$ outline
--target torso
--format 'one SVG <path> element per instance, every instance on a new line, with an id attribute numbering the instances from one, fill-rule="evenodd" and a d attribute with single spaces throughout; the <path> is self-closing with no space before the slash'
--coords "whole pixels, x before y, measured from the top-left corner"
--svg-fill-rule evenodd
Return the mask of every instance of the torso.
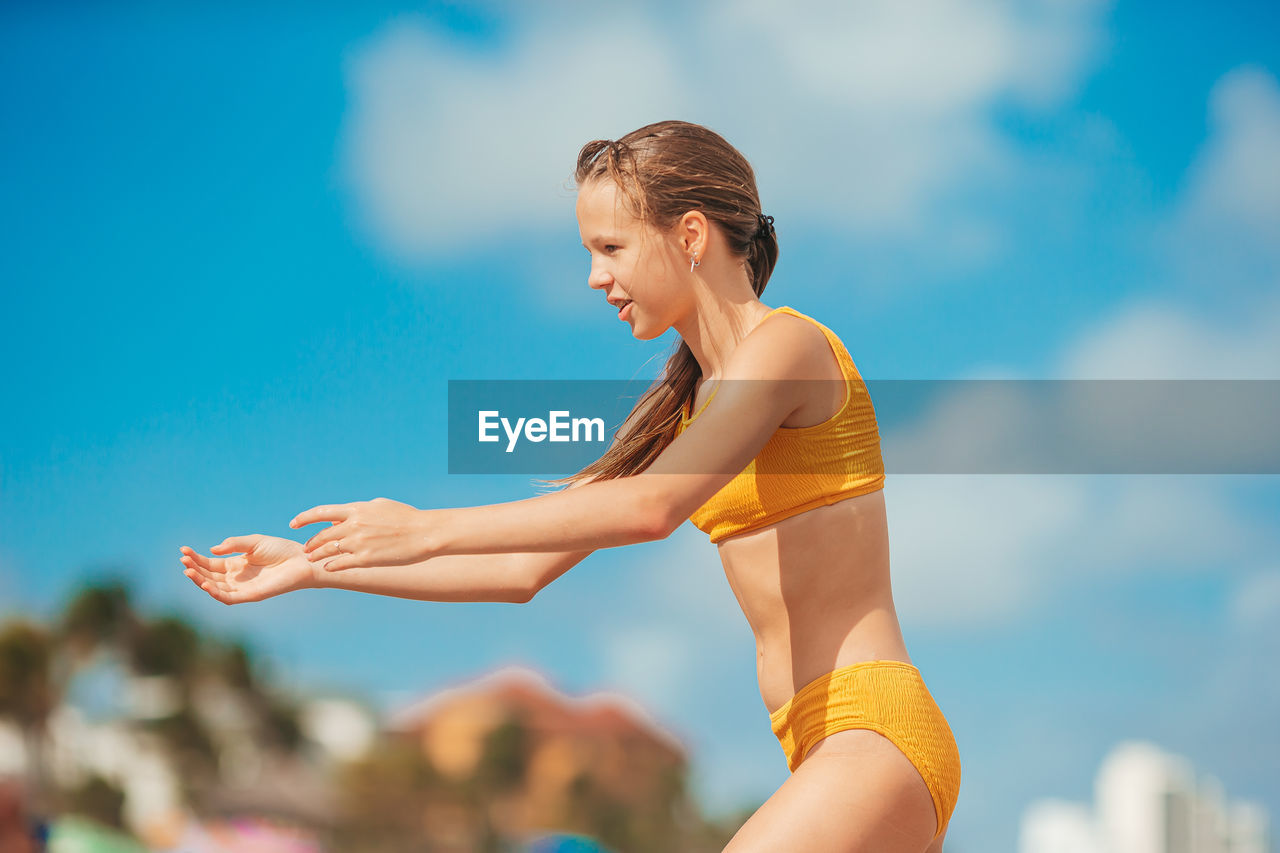
<path id="1" fill-rule="evenodd" d="M 772 713 L 812 680 L 840 666 L 867 660 L 898 660 L 910 663 L 891 594 L 886 510 L 882 489 L 810 510 L 720 541 L 718 547 L 726 577 L 755 635 L 759 687 L 766 709 Z M 828 390 L 795 411 L 781 426 L 803 427 L 821 423 L 835 414 L 844 399 L 839 383 L 814 383 Z M 694 399 L 694 411 L 699 411 L 710 391 L 701 381 Z M 814 378 L 839 380 L 842 374 L 834 358 L 829 363 L 829 375 Z"/>

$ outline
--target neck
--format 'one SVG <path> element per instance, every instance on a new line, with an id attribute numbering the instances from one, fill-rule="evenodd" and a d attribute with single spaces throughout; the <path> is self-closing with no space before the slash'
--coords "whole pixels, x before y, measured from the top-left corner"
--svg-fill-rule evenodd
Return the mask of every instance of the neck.
<path id="1" fill-rule="evenodd" d="M 750 298 L 727 300 L 722 298 L 708 299 L 697 304 L 694 311 L 682 322 L 676 324 L 677 331 L 688 345 L 701 370 L 703 380 L 718 379 L 722 374 L 728 359 L 737 346 L 761 321 L 772 310 L 751 293 Z"/>

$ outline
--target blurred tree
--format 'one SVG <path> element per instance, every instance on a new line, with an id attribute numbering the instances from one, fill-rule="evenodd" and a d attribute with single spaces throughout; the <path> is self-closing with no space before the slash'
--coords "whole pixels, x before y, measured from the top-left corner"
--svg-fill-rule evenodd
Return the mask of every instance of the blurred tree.
<path id="1" fill-rule="evenodd" d="M 303 744 L 302 728 L 299 719 L 299 712 L 296 704 L 278 695 L 258 695 L 255 700 L 266 743 L 277 749 L 292 753 L 300 749 Z"/>
<path id="2" fill-rule="evenodd" d="M 234 688 L 245 690 L 254 690 L 257 686 L 253 656 L 247 647 L 241 640 L 212 644 L 207 657 L 210 669 L 228 685 Z"/>
<path id="3" fill-rule="evenodd" d="M 506 791 L 520 786 L 524 781 L 531 748 L 529 733 L 525 724 L 519 719 L 511 718 L 498 725 L 487 734 L 483 742 L 481 757 L 477 766 L 477 780 L 483 787 L 498 791 Z"/>
<path id="4" fill-rule="evenodd" d="M 22 621 L 12 622 L 0 629 L 0 713 L 10 716 L 23 728 L 42 726 L 52 708 L 55 692 L 50 676 L 52 645 L 46 632 L 35 625 Z"/>
<path id="5" fill-rule="evenodd" d="M 218 752 L 210 734 L 189 705 L 184 705 L 171 715 L 138 723 L 143 730 L 153 732 L 161 738 L 178 769 L 185 793 L 199 786 L 212 784 L 218 775 Z"/>
<path id="6" fill-rule="evenodd" d="M 196 674 L 201 651 L 200 637 L 196 629 L 179 616 L 167 616 L 139 624 L 133 635 L 130 651 L 133 669 L 138 675 L 158 675 L 172 677 L 182 682 L 188 682 Z"/>
<path id="7" fill-rule="evenodd" d="M 84 816 L 100 824 L 119 830 L 123 829 L 123 807 L 125 796 L 123 791 L 100 776 L 93 774 L 81 786 L 69 792 L 64 799 L 60 811 Z"/>
<path id="8" fill-rule="evenodd" d="M 47 795 L 44 773 L 44 733 L 48 717 L 55 704 L 57 692 L 52 676 L 51 664 L 53 649 L 52 640 L 43 629 L 23 621 L 14 621 L 0 628 L 0 715 L 11 717 L 22 730 L 29 758 L 28 776 L 35 801 L 43 807 Z"/>
<path id="9" fill-rule="evenodd" d="M 368 755 L 341 768 L 338 775 L 339 800 L 343 805 L 342 823 L 335 834 L 334 848 L 355 853 L 396 853 L 433 849 L 428 839 L 427 812 L 433 796 L 449 787 L 424 756 L 416 740 L 410 738 L 388 737 L 381 740 Z"/>
<path id="10" fill-rule="evenodd" d="M 125 582 L 117 579 L 108 579 L 88 583 L 81 587 L 65 607 L 61 622 L 61 634 L 77 661 L 82 661 L 93 654 L 99 646 L 105 645 L 121 648 L 126 646 L 134 628 L 137 618 L 132 605 L 130 592 Z"/>

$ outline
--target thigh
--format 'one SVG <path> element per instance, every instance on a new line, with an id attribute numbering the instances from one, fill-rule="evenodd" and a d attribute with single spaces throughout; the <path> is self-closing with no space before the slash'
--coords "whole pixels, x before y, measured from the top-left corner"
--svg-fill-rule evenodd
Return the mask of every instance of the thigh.
<path id="1" fill-rule="evenodd" d="M 930 846 L 937 826 L 932 797 L 917 770 L 897 747 L 883 736 L 865 729 L 838 732 L 815 745 L 800 766 L 741 828 L 723 853 L 772 853 L 776 851 L 801 850 L 817 853 L 924 853 Z"/>

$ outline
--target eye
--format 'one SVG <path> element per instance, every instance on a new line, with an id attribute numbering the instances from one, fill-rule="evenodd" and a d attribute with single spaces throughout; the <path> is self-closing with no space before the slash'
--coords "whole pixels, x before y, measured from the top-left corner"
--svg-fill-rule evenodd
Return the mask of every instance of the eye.
<path id="1" fill-rule="evenodd" d="M 605 252 L 609 254 L 613 253 L 621 247 L 615 244 L 606 244 L 604 247 Z"/>

